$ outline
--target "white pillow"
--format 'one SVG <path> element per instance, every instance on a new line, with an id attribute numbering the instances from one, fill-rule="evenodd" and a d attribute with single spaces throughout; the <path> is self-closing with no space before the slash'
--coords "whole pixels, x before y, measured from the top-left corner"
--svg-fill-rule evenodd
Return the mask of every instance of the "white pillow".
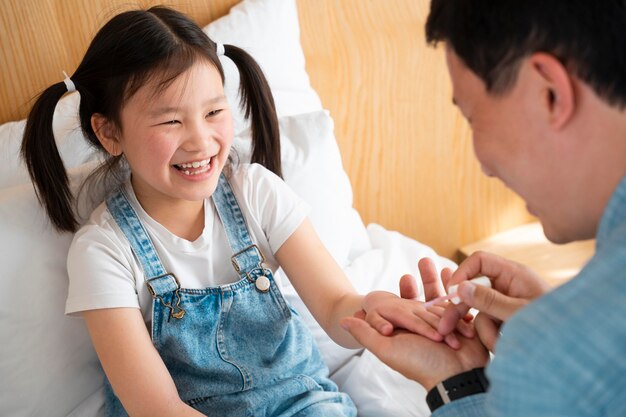
<path id="1" fill-rule="evenodd" d="M 88 144 L 83 136 L 77 114 L 80 97 L 77 93 L 73 93 L 60 100 L 55 110 L 53 121 L 53 130 L 59 151 L 67 169 L 73 168 L 95 158 L 97 151 Z M 29 183 L 30 179 L 28 173 L 19 153 L 24 129 L 26 124 L 25 119 L 17 122 L 11 122 L 0 125 L 0 190 L 15 185 Z"/>
<path id="2" fill-rule="evenodd" d="M 102 372 L 82 320 L 72 319 L 64 316 L 64 305 L 67 294 L 68 279 L 66 269 L 67 252 L 73 234 L 60 234 L 53 232 L 30 184 L 23 184 L 0 191 L 0 251 L 2 258 L 3 270 L 0 280 L 0 291 L 4 296 L 0 306 L 0 336 L 2 340 L 0 359 L 0 373 L 3 377 L 0 383 L 0 416 L 31 416 L 35 415 L 66 416 L 86 398 L 98 390 L 102 384 Z M 92 169 L 88 165 L 79 176 Z"/>
<path id="3" fill-rule="evenodd" d="M 311 206 L 309 217 L 320 237 L 337 262 L 342 266 L 346 264 L 352 241 L 352 227 L 353 217 L 358 215 L 352 208 L 352 191 L 349 179 L 343 168 L 339 149 L 335 139 L 333 121 L 326 111 L 316 112 L 284 117 L 279 120 L 281 136 L 281 156 L 284 180 L 293 190 Z M 242 161 L 247 162 L 250 158 L 250 131 L 246 130 L 236 137 L 233 144 L 237 154 Z"/>
<path id="4" fill-rule="evenodd" d="M 312 89 L 305 67 L 305 58 L 300 42 L 300 33 L 296 0 L 247 0 L 233 7 L 228 15 L 209 24 L 204 30 L 214 41 L 237 46 L 247 51 L 257 60 L 270 84 L 279 117 L 321 110 L 322 106 L 318 94 Z M 222 57 L 221 61 L 225 71 L 225 87 L 233 112 L 236 132 L 242 132 L 246 127 L 236 99 L 239 82 L 239 75 L 234 63 L 226 57 Z"/>
<path id="5" fill-rule="evenodd" d="M 213 40 L 238 46 L 246 50 L 257 60 L 270 84 L 279 116 L 310 112 L 322 110 L 320 99 L 311 86 L 305 68 L 305 59 L 299 40 L 300 34 L 296 0 L 245 0 L 232 8 L 228 14 L 203 28 Z M 95 152 L 83 139 L 76 112 L 80 96 L 75 93 L 61 99 L 55 111 L 53 128 L 61 156 L 68 169 L 79 165 L 94 158 Z M 0 189 L 28 182 L 28 175 L 24 165 L 19 157 L 19 152 L 25 121 L 0 124 Z M 233 110 L 233 117 L 237 134 L 247 128 L 238 104 L 239 73 L 233 62 L 226 57 L 221 57 L 225 72 L 225 87 L 227 96 Z"/>

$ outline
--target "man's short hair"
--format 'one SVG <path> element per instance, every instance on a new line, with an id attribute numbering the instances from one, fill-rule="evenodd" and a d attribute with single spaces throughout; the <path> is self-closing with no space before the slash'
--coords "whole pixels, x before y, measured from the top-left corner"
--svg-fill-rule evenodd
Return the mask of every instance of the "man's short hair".
<path id="1" fill-rule="evenodd" d="M 487 91 L 494 94 L 504 94 L 515 84 L 521 60 L 537 52 L 551 53 L 574 75 L 592 87 L 597 95 L 613 106 L 626 109 L 626 0 L 432 0 L 430 13 L 426 25 L 426 37 L 428 42 L 434 45 L 440 41 L 446 42 L 471 70 L 485 82 Z"/>

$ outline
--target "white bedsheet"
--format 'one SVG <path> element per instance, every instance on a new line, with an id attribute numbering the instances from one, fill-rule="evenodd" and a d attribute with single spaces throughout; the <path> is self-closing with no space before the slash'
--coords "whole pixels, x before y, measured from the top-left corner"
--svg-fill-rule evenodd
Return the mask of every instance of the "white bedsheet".
<path id="1" fill-rule="evenodd" d="M 291 286 L 287 286 L 284 290 L 286 299 L 298 310 L 310 327 L 320 347 L 323 356 L 330 369 L 332 378 L 338 385 L 341 390 L 349 394 L 357 406 L 360 417 L 372 417 L 427 416 L 431 414 L 425 402 L 426 392 L 421 386 L 389 368 L 368 351 L 344 349 L 335 344 L 318 326 Z M 435 261 L 438 270 L 447 267 L 456 267 L 453 262 L 436 254 L 433 249 L 399 233 L 387 230 L 377 224 L 370 224 L 363 235 L 356 237 L 350 262 L 344 269 L 359 293 L 364 293 L 377 289 L 398 293 L 398 281 L 403 274 L 410 273 L 419 278 L 417 263 L 422 257 L 430 257 Z"/>

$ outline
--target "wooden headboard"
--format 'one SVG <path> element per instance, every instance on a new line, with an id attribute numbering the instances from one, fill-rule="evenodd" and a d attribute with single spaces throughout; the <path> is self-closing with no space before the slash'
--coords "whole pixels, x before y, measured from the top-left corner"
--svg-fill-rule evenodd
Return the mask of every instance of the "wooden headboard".
<path id="1" fill-rule="evenodd" d="M 454 257 L 459 247 L 497 232 L 529 221 L 523 202 L 496 181 L 485 178 L 474 159 L 469 128 L 451 102 L 451 93 L 442 48 L 432 49 L 425 44 L 423 28 L 430 0 L 298 0 L 302 42 L 312 83 L 335 122 L 337 138 L 355 194 L 355 205 L 366 223 L 375 222 L 399 231 L 433 247 L 442 255 Z M 187 0 L 130 2 L 126 0 L 0 0 L 0 123 L 24 118 L 35 95 L 51 83 L 59 81 L 61 70 L 75 68 L 98 28 L 114 14 L 127 8 L 142 7 L 157 3 L 170 5 L 190 15 L 202 26 L 223 15 L 238 0 Z"/>

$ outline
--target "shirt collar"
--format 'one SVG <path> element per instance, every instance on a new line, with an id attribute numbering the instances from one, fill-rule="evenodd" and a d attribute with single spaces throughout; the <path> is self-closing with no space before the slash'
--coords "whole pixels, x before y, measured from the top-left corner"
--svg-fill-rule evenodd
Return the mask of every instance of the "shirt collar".
<path id="1" fill-rule="evenodd" d="M 603 242 L 608 240 L 611 236 L 612 232 L 616 230 L 618 225 L 626 220 L 626 175 L 621 181 L 612 195 L 601 219 L 596 238 L 596 245 L 598 249 L 601 246 Z"/>

